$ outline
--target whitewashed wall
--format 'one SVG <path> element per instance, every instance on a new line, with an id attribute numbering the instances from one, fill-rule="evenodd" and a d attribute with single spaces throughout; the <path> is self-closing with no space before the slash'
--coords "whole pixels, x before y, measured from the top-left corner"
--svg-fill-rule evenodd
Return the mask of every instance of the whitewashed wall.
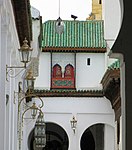
<path id="1" fill-rule="evenodd" d="M 122 9 L 121 7 L 120 0 L 104 0 L 103 2 L 102 0 L 103 6 L 102 5 L 103 12 L 104 28 L 104 37 L 107 42 L 109 48 L 111 48 L 115 41 L 118 35 L 121 25 L 123 17 L 122 14 L 121 9 Z"/>
<path id="2" fill-rule="evenodd" d="M 114 134 L 115 136 L 114 129 L 113 127 L 106 124 L 104 130 L 104 150 L 115 150 L 115 139 Z"/>
<path id="3" fill-rule="evenodd" d="M 17 77 L 13 78 L 8 77 L 8 82 L 6 79 L 6 65 L 11 66 L 23 66 L 23 63 L 20 63 L 20 61 L 18 53 L 18 49 L 20 48 L 18 36 L 16 26 L 14 15 L 14 11 L 13 10 L 11 1 L 5 0 L 0 0 L 0 75 L 1 73 L 0 80 L 0 121 L 1 119 L 0 128 L 0 150 L 15 150 L 19 149 L 20 144 L 19 140 L 20 142 L 18 131 L 17 117 L 18 113 L 18 96 L 16 92 L 18 92 L 18 83 L 23 80 L 23 76 L 24 72 L 23 70 Z M 12 75 L 16 75 L 20 70 L 18 69 L 14 69 L 14 73 L 16 73 Z M 6 95 L 10 96 L 9 97 L 9 99 L 6 103 Z M 35 45 L 35 49 L 37 49 L 36 43 Z M 38 43 L 38 41 L 35 42 Z"/>
<path id="4" fill-rule="evenodd" d="M 101 88 L 100 82 L 105 72 L 105 54 L 103 53 L 77 53 L 76 56 L 76 88 L 79 89 L 84 89 L 91 88 L 95 89 L 97 88 Z M 35 87 L 38 88 L 50 89 L 51 71 L 51 54 L 42 52 L 40 55 L 39 70 L 39 78 L 38 76 L 35 82 Z M 74 61 L 74 54 L 65 54 L 61 56 L 61 60 L 60 63 L 58 62 L 62 67 L 63 71 L 66 64 L 70 63 L 74 66 L 75 66 Z M 58 57 L 58 60 L 60 56 L 56 54 L 57 56 L 53 59 L 53 65 L 57 63 L 56 59 L 55 58 Z M 88 67 L 87 62 L 87 58 L 90 58 L 90 64 Z M 69 60 L 69 61 L 66 60 L 70 59 Z"/>
<path id="5" fill-rule="evenodd" d="M 106 125 L 105 130 L 106 128 L 105 136 L 106 137 L 106 135 L 110 135 L 105 140 L 105 150 L 114 150 L 114 123 L 114 112 L 112 108 L 111 109 L 111 104 L 108 99 L 102 98 L 66 98 L 64 97 L 46 98 L 47 97 L 43 98 L 44 104 L 44 106 L 42 110 L 44 113 L 46 123 L 47 122 L 52 122 L 57 124 L 61 126 L 66 132 L 68 136 L 69 140 L 69 149 L 67 150 L 80 150 L 80 142 L 82 135 L 87 128 L 95 124 L 102 123 Z M 25 130 L 22 131 L 25 131 L 27 135 L 27 140 L 28 142 L 28 137 L 34 126 L 34 122 L 33 121 L 28 124 L 28 119 L 26 124 L 26 120 L 25 119 L 25 123 L 27 126 L 26 132 Z M 72 119 L 73 115 L 76 117 L 77 121 L 77 128 L 75 134 L 74 134 L 72 129 L 71 128 L 70 120 Z M 40 102 L 37 98 L 36 100 L 37 106 L 38 104 L 39 106 Z"/>
<path id="6" fill-rule="evenodd" d="M 77 67 L 76 72 L 76 87 L 77 89 L 81 89 L 92 88 L 92 89 L 96 88 L 100 88 L 100 82 L 104 74 L 105 70 L 105 54 L 103 53 L 77 53 L 76 60 L 76 69 Z M 87 58 L 90 58 L 90 65 L 87 65 Z"/>
<path id="7" fill-rule="evenodd" d="M 51 79 L 51 57 L 50 53 L 45 53 L 41 52 L 39 59 L 39 77 L 36 78 L 35 85 L 36 88 L 41 88 L 50 89 Z"/>
<path id="8" fill-rule="evenodd" d="M 108 51 L 107 55 L 109 53 L 113 45 L 117 38 L 120 31 L 121 25 L 122 23 L 124 10 L 123 5 L 123 0 L 104 0 L 103 3 L 103 10 L 104 28 L 105 33 L 104 37 L 107 43 Z M 123 62 L 123 58 L 122 54 L 115 54 L 110 53 L 109 56 L 112 58 L 116 58 L 120 59 L 121 73 L 121 99 L 122 103 L 121 107 L 122 111 L 121 130 L 121 136 L 119 148 L 120 150 L 124 150 L 125 148 L 125 106 L 125 95 L 124 91 L 125 85 L 125 74 L 124 76 L 125 70 L 125 63 Z M 113 60 L 108 58 L 108 64 L 110 64 L 112 63 L 114 59 Z"/>
<path id="9" fill-rule="evenodd" d="M 0 2 L 0 75 L 1 73 L 0 80 L 0 121 L 1 119 L 0 128 L 0 149 L 3 150 L 12 150 L 17 149 L 17 137 L 16 114 L 17 114 L 16 110 L 17 104 L 14 103 L 14 91 L 18 90 L 17 89 L 16 83 L 17 83 L 18 78 L 14 80 L 15 79 L 9 79 L 9 82 L 6 81 L 6 64 L 11 65 L 17 64 L 18 60 L 17 62 L 18 57 L 16 56 L 16 52 L 19 47 L 19 43 L 18 38 L 15 21 L 14 19 L 14 15 L 11 2 L 12 1 L 2 0 Z M 6 104 L 6 95 L 10 96 L 9 97 L 9 100 Z"/>
<path id="10" fill-rule="evenodd" d="M 33 38 L 32 36 L 33 41 L 32 39 L 32 45 L 31 43 L 33 50 L 32 57 L 38 57 L 39 56 L 39 52 L 41 51 L 38 51 L 39 47 L 39 43 L 38 38 L 40 34 L 40 11 L 39 11 L 33 7 L 31 7 L 31 11 L 32 21 L 32 34 Z"/>

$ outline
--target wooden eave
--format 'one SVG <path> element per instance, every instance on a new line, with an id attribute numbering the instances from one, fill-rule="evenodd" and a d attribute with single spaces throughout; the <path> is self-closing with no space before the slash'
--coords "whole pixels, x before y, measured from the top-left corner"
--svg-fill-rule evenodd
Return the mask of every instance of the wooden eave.
<path id="1" fill-rule="evenodd" d="M 83 48 L 79 47 L 42 47 L 42 52 L 82 52 L 86 53 L 84 52 L 88 53 L 86 52 L 91 53 L 89 52 L 93 53 L 91 52 L 98 53 L 105 53 L 106 52 L 106 48 L 93 48 L 81 47 Z"/>
<path id="2" fill-rule="evenodd" d="M 115 120 L 119 120 L 119 118 L 121 115 L 121 103 L 120 88 L 120 69 L 108 69 L 105 74 L 101 82 L 103 86 L 104 95 L 109 99 L 115 112 Z"/>
<path id="3" fill-rule="evenodd" d="M 12 4 L 14 12 L 15 19 L 17 31 L 18 33 L 20 45 L 24 44 L 23 43 L 24 38 L 26 37 L 29 43 L 30 46 L 30 42 L 32 39 L 32 25 L 31 20 L 30 5 L 30 1 L 28 0 L 12 0 Z"/>
<path id="4" fill-rule="evenodd" d="M 111 81 L 112 83 L 113 80 L 117 81 L 120 80 L 120 69 L 108 69 L 102 79 L 101 82 L 103 86 L 104 91 L 106 89 L 107 89 Z"/>
<path id="5" fill-rule="evenodd" d="M 39 46 L 41 49 L 41 43 L 43 39 L 42 33 L 43 33 L 42 18 L 42 16 L 39 17 L 40 21 L 40 28 L 39 41 Z"/>
<path id="6" fill-rule="evenodd" d="M 35 89 L 37 90 L 32 91 L 32 94 L 35 94 L 36 96 L 43 97 L 102 97 L 104 96 L 102 90 L 77 90 L 79 91 L 75 90 L 56 90 L 58 89 L 54 90 L 39 90 Z"/>

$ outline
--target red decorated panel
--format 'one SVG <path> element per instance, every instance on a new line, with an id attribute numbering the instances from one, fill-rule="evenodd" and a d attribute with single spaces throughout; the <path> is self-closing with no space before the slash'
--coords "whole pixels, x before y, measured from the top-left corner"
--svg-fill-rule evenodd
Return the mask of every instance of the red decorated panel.
<path id="1" fill-rule="evenodd" d="M 68 79 L 64 78 L 59 78 L 61 79 L 57 78 L 59 79 L 53 78 L 52 79 L 52 88 L 58 88 L 62 89 L 63 88 L 75 88 L 74 83 L 74 79 L 72 79 L 70 78 L 71 79 L 66 78 Z"/>
<path id="2" fill-rule="evenodd" d="M 75 84 L 74 73 L 74 67 L 71 65 L 70 64 L 65 67 L 64 76 L 63 78 L 62 76 L 62 72 L 61 68 L 58 64 L 54 66 L 53 69 L 52 84 L 52 88 L 64 89 L 62 88 L 68 89 L 75 88 Z"/>

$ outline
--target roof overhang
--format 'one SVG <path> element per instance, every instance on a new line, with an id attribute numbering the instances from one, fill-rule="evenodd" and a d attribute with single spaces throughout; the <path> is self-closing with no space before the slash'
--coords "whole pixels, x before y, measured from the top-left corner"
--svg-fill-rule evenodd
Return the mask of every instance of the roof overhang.
<path id="1" fill-rule="evenodd" d="M 106 52 L 106 48 L 86 48 L 82 47 L 84 48 L 72 47 L 43 47 L 42 50 L 42 52 L 79 52 L 94 53 L 105 53 Z"/>
<path id="2" fill-rule="evenodd" d="M 26 37 L 26 38 L 29 42 L 29 46 L 30 44 L 30 42 L 32 38 L 32 25 L 31 20 L 30 5 L 30 1 L 28 0 L 12 0 L 12 2 L 14 13 L 16 23 L 16 27 L 17 27 L 18 34 L 20 45 L 24 44 L 23 43 L 24 38 Z"/>
<path id="3" fill-rule="evenodd" d="M 102 85 L 103 85 L 103 89 L 106 90 L 109 86 L 112 81 L 116 81 L 120 80 L 120 69 L 108 69 L 104 75 L 101 81 Z"/>
<path id="4" fill-rule="evenodd" d="M 47 90 L 43 90 L 35 89 L 31 94 L 41 97 L 103 97 L 104 95 L 103 96 L 103 91 L 101 90 L 69 90 L 65 89 L 67 90 L 62 89 L 61 91 L 61 89 Z"/>
<path id="5" fill-rule="evenodd" d="M 105 74 L 101 82 L 103 86 L 104 95 L 110 100 L 113 110 L 114 108 L 115 114 L 115 120 L 119 120 L 119 119 L 121 115 L 121 103 L 120 88 L 120 69 L 108 69 Z"/>

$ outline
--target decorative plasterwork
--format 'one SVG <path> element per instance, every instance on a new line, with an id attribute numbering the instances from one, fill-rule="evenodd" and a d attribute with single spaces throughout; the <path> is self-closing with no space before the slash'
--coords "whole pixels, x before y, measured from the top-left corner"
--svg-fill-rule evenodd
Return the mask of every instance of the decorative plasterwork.
<path id="1" fill-rule="evenodd" d="M 120 69 L 109 69 L 111 70 L 108 69 L 102 79 L 101 82 L 103 85 L 104 90 L 105 90 L 113 79 L 115 80 L 119 80 L 120 78 Z"/>

